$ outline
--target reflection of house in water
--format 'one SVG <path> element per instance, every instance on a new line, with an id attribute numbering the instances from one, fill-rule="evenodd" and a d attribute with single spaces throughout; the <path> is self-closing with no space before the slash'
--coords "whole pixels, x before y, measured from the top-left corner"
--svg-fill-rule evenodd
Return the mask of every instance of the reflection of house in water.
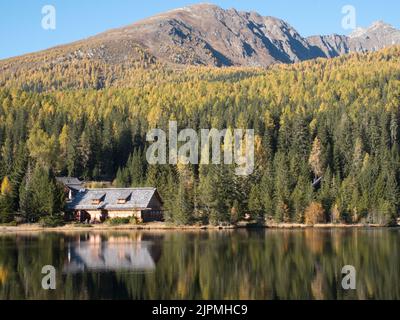
<path id="1" fill-rule="evenodd" d="M 123 271 L 150 272 L 154 270 L 161 255 L 161 248 L 152 242 L 141 238 L 137 239 L 133 239 L 128 237 L 105 237 L 100 234 L 92 234 L 86 239 L 77 241 L 69 244 L 68 249 L 68 259 L 63 272 L 70 273 L 78 273 L 86 271 L 109 272 Z"/>

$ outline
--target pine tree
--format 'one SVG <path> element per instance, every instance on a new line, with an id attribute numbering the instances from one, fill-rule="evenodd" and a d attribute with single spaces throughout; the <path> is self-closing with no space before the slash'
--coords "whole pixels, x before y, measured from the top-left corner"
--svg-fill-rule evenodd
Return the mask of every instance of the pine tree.
<path id="1" fill-rule="evenodd" d="M 275 219 L 279 222 L 289 222 L 290 218 L 290 214 L 291 210 L 290 205 L 291 186 L 287 168 L 288 168 L 287 160 L 285 154 L 279 151 L 276 156 L 274 161 L 275 175 L 275 196 L 274 194 L 276 208 L 275 211 Z"/>
<path id="2" fill-rule="evenodd" d="M 26 220 L 29 222 L 37 222 L 40 217 L 48 216 L 52 216 L 61 212 L 64 204 L 63 199 L 63 192 L 62 187 L 57 185 L 55 179 L 50 170 L 45 168 L 41 164 L 37 164 L 31 174 L 29 169 L 20 188 L 20 204 L 21 212 Z"/>
<path id="3" fill-rule="evenodd" d="M 233 202 L 232 197 L 234 193 L 234 185 L 232 179 L 232 168 L 226 165 L 211 165 L 209 173 L 211 178 L 212 194 L 211 192 L 212 198 L 210 207 L 209 222 L 213 225 L 218 225 L 226 223 L 230 221 L 230 209 L 232 208 Z"/>
<path id="4" fill-rule="evenodd" d="M 144 182 L 145 172 L 145 167 L 142 152 L 138 149 L 136 149 L 132 155 L 130 157 L 128 161 L 131 184 L 132 187 L 138 187 L 142 186 Z"/>
<path id="5" fill-rule="evenodd" d="M 258 185 L 254 185 L 251 189 L 248 202 L 249 204 L 248 206 L 252 216 L 252 218 L 258 221 L 262 221 L 263 219 L 263 214 L 264 210 L 263 205 L 262 196 L 260 188 Z"/>
<path id="6" fill-rule="evenodd" d="M 297 184 L 293 192 L 291 197 L 294 211 L 294 220 L 299 223 L 303 223 L 305 218 L 304 219 L 304 214 L 307 207 L 313 200 L 313 190 L 311 182 L 308 177 L 300 176 Z"/>
<path id="7" fill-rule="evenodd" d="M 164 203 L 164 217 L 165 221 L 169 222 L 173 222 L 173 216 L 175 208 L 175 204 L 176 192 L 179 186 L 178 180 L 172 166 L 166 166 L 166 169 L 164 173 L 165 179 L 163 185 L 158 189 L 163 199 Z"/>
<path id="8" fill-rule="evenodd" d="M 173 212 L 173 222 L 179 225 L 186 225 L 190 224 L 192 215 L 194 210 L 190 196 L 190 195 L 186 187 L 183 183 L 180 183 L 180 184 L 176 197 L 175 204 L 176 202 L 175 208 Z"/>
<path id="9" fill-rule="evenodd" d="M 1 172 L 1 175 L 5 176 L 7 175 L 11 172 L 12 168 L 13 158 L 13 148 L 11 138 L 7 137 L 4 142 L 0 150 L 1 151 L 2 163 L 2 167 L 0 168 Z"/>
<path id="10" fill-rule="evenodd" d="M 199 171 L 199 185 L 197 191 L 198 209 L 202 218 L 203 222 L 205 222 L 208 220 L 211 210 L 213 198 L 213 183 L 212 178 L 208 171 L 209 166 L 201 165 Z"/>
<path id="11" fill-rule="evenodd" d="M 90 138 L 90 137 L 85 130 L 81 136 L 79 142 L 79 166 L 80 168 L 79 175 L 81 175 L 85 178 L 89 178 L 91 173 L 90 162 L 92 155 L 91 143 Z"/>
<path id="12" fill-rule="evenodd" d="M 13 220 L 13 215 L 14 211 L 13 207 L 12 190 L 11 184 L 7 176 L 3 179 L 3 180 L 1 184 L 0 201 L 0 222 L 3 223 L 7 223 Z"/>
<path id="13" fill-rule="evenodd" d="M 264 210 L 264 214 L 267 219 L 271 219 L 275 213 L 276 203 L 275 205 L 274 198 L 274 192 L 275 194 L 274 185 L 274 175 L 272 171 L 272 165 L 269 165 L 262 178 L 260 182 L 260 191 Z"/>
<path id="14" fill-rule="evenodd" d="M 19 189 L 21 185 L 25 175 L 28 163 L 28 155 L 27 150 L 25 144 L 21 144 L 18 149 L 18 150 L 14 164 L 13 169 L 10 176 L 12 184 L 12 193 L 13 209 L 18 212 L 19 206 Z"/>
<path id="15" fill-rule="evenodd" d="M 126 168 L 120 169 L 122 168 L 118 169 L 115 181 L 114 180 L 114 185 L 119 188 L 125 188 L 130 186 L 131 184 L 131 182 L 128 168 Z"/>
<path id="16" fill-rule="evenodd" d="M 333 206 L 337 195 L 335 191 L 335 188 L 332 176 L 331 169 L 328 167 L 324 175 L 323 179 L 321 183 L 321 187 L 318 193 L 317 197 L 319 201 L 322 205 L 324 209 L 324 211 L 328 213 L 332 211 L 331 210 Z"/>
<path id="17" fill-rule="evenodd" d="M 19 190 L 19 206 L 20 212 L 24 220 L 28 222 L 32 221 L 34 216 L 35 216 L 33 207 L 32 196 L 33 191 L 32 178 L 32 173 L 31 164 L 28 164 L 28 166 L 27 171 L 21 184 Z"/>
<path id="18" fill-rule="evenodd" d="M 151 187 L 157 187 L 158 185 L 159 180 L 158 179 L 159 169 L 157 165 L 151 165 L 148 167 L 146 181 L 146 186 Z"/>

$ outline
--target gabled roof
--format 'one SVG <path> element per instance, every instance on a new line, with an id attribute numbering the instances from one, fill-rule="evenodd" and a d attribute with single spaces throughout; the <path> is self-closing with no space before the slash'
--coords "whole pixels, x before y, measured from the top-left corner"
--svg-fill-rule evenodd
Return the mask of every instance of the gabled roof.
<path id="1" fill-rule="evenodd" d="M 90 197 L 91 199 L 89 200 L 96 200 L 103 201 L 106 195 L 107 194 L 103 191 L 94 191 L 90 193 Z"/>
<path id="2" fill-rule="evenodd" d="M 112 188 L 110 189 L 89 189 L 77 193 L 70 203 L 67 204 L 67 208 L 71 210 L 137 210 L 150 209 L 150 202 L 154 196 L 158 197 L 161 202 L 157 189 L 153 188 Z M 124 203 L 117 203 L 122 199 L 127 201 Z M 95 200 L 100 200 L 101 202 L 97 204 L 93 202 Z"/>
<path id="3" fill-rule="evenodd" d="M 74 190 L 78 191 L 84 189 L 84 187 L 83 182 L 78 179 L 79 178 L 71 177 L 56 177 L 56 181 L 63 184 L 67 187 Z"/>
<path id="4" fill-rule="evenodd" d="M 124 200 L 128 201 L 128 199 L 132 197 L 132 189 L 128 189 L 124 190 L 121 190 L 118 195 L 118 199 L 116 200 Z"/>

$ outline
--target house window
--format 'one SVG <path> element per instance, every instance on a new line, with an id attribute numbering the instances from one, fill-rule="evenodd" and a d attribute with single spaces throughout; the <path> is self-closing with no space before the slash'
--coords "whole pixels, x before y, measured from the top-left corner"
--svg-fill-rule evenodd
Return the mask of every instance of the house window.
<path id="1" fill-rule="evenodd" d="M 127 200 L 125 199 L 118 199 L 117 203 L 120 204 L 126 204 L 127 202 Z"/>
<path id="2" fill-rule="evenodd" d="M 106 193 L 102 193 L 98 194 L 94 195 L 95 196 L 91 199 L 92 205 L 100 205 L 101 202 L 104 201 L 106 195 L 104 194 Z"/>

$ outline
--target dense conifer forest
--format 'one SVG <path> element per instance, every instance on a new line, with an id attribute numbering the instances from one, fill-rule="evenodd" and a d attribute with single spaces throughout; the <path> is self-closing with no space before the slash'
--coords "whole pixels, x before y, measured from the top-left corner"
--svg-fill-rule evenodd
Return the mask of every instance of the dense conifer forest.
<path id="1" fill-rule="evenodd" d="M 215 224 L 235 223 L 246 216 L 256 221 L 296 222 L 371 223 L 391 224 L 398 218 L 399 207 L 400 155 L 400 47 L 395 47 L 375 53 L 350 55 L 330 60 L 321 59 L 292 65 L 275 66 L 268 69 L 228 68 L 174 68 L 164 66 L 143 55 L 140 61 L 128 66 L 106 66 L 89 60 L 60 66 L 49 64 L 46 68 L 26 70 L 22 73 L 3 72 L 0 63 L 0 220 L 4 223 L 12 221 L 16 214 L 27 221 L 36 221 L 42 216 L 57 214 L 63 210 L 62 192 L 53 177 L 60 175 L 76 176 L 89 181 L 111 181 L 118 187 L 158 187 L 165 202 L 166 220 L 178 224 L 210 223 Z M 233 167 L 225 165 L 195 166 L 148 165 L 145 156 L 147 148 L 146 133 L 153 128 L 168 130 L 169 120 L 177 120 L 180 129 L 225 128 L 254 128 L 256 135 L 256 169 L 249 177 L 235 176 Z"/>

